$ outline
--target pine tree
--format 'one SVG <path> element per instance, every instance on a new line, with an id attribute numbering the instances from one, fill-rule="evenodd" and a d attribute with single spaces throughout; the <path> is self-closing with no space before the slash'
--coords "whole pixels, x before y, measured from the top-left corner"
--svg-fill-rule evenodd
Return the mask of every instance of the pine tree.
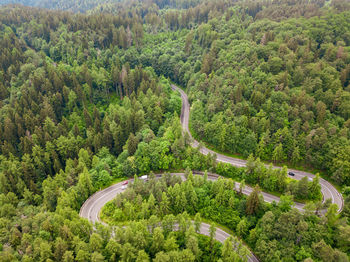
<path id="1" fill-rule="evenodd" d="M 136 153 L 138 143 L 138 139 L 136 137 L 132 132 L 129 136 L 127 143 L 127 148 L 129 155 L 130 156 L 134 155 L 135 151 Z"/>
<path id="2" fill-rule="evenodd" d="M 251 215 L 256 214 L 259 209 L 260 205 L 260 201 L 259 197 L 260 189 L 258 185 L 254 187 L 253 191 L 249 196 L 247 200 L 246 209 L 246 213 L 247 215 Z"/>
<path id="3" fill-rule="evenodd" d="M 297 146 L 296 146 L 293 151 L 292 156 L 292 161 L 293 165 L 297 165 L 301 159 L 299 147 Z"/>
<path id="4" fill-rule="evenodd" d="M 308 196 L 308 179 L 307 177 L 303 177 L 299 182 L 298 180 L 297 193 L 298 197 L 303 198 L 301 199 L 306 199 Z"/>
<path id="5" fill-rule="evenodd" d="M 275 148 L 273 152 L 273 161 L 277 163 L 278 162 L 283 161 L 285 157 L 284 156 L 283 147 L 281 143 L 278 143 L 280 144 L 276 147 Z"/>
<path id="6" fill-rule="evenodd" d="M 317 175 L 314 177 L 312 182 L 310 186 L 309 187 L 309 197 L 314 200 L 318 200 L 321 199 L 322 196 L 320 182 L 319 184 L 320 177 L 319 179 L 319 174 L 315 174 Z"/>
<path id="7" fill-rule="evenodd" d="M 138 253 L 138 255 L 136 261 L 137 262 L 149 262 L 150 260 L 150 259 L 148 255 L 144 250 L 140 250 Z"/>
<path id="8" fill-rule="evenodd" d="M 247 223 L 245 219 L 241 219 L 241 220 L 237 225 L 236 230 L 237 234 L 241 237 L 245 237 L 246 233 L 247 233 L 248 229 Z"/>
<path id="9" fill-rule="evenodd" d="M 231 237 L 230 237 L 225 240 L 222 250 L 222 261 L 225 262 L 236 262 L 240 261 L 239 257 L 237 253 L 237 250 L 235 250 L 234 245 L 237 244 L 233 242 L 238 241 L 237 239 L 235 240 Z"/>
<path id="10" fill-rule="evenodd" d="M 151 247 L 152 253 L 156 254 L 156 253 L 160 252 L 163 248 L 164 243 L 164 239 L 163 230 L 161 228 L 157 227 L 154 230 L 152 238 L 152 245 Z"/>
<path id="11" fill-rule="evenodd" d="M 197 213 L 194 218 L 194 222 L 195 230 L 198 234 L 200 231 L 201 225 L 202 221 L 201 223 L 201 217 L 200 213 Z"/>
<path id="12" fill-rule="evenodd" d="M 239 188 L 239 192 L 242 196 L 243 192 L 243 191 L 245 187 L 245 180 L 243 179 L 240 183 Z"/>

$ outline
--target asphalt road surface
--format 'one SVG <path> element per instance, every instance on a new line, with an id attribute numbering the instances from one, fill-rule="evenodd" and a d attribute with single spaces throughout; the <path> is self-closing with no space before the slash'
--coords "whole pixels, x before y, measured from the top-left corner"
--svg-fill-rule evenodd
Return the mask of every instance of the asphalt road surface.
<path id="1" fill-rule="evenodd" d="M 183 130 L 189 134 L 193 141 L 192 144 L 193 147 L 198 147 L 200 144 L 191 135 L 189 128 L 190 105 L 188 99 L 187 94 L 183 90 L 176 86 L 172 84 L 172 89 L 180 93 L 182 101 L 181 122 Z M 333 185 L 321 177 L 320 179 L 321 190 L 323 195 L 323 203 L 327 199 L 331 199 L 333 203 L 337 204 L 338 208 L 338 212 L 341 212 L 343 205 L 343 198 L 342 196 Z M 210 153 L 215 155 L 216 153 L 217 161 L 220 162 L 228 163 L 234 166 L 241 167 L 246 166 L 247 161 L 223 155 L 215 152 L 203 146 L 199 149 L 201 153 L 206 155 Z M 316 176 L 310 173 L 291 169 L 289 169 L 288 172 L 293 172 L 296 176 L 290 177 L 294 179 L 299 180 L 306 176 L 312 179 Z M 279 198 L 268 194 L 262 193 L 265 200 L 272 198 L 277 202 L 279 201 Z M 304 205 L 299 203 L 295 203 L 295 207 L 302 211 Z M 274 168 L 282 168 L 276 166 Z"/>

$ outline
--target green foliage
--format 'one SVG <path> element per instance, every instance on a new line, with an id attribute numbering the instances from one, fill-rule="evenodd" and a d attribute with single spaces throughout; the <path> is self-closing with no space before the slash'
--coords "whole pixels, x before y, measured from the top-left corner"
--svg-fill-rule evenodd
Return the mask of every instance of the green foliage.
<path id="1" fill-rule="evenodd" d="M 268 211 L 259 222 L 256 229 L 250 231 L 249 239 L 255 248 L 258 256 L 263 260 L 270 261 L 275 259 L 294 260 L 303 260 L 307 258 L 319 258 L 324 261 L 326 254 L 335 258 L 330 258 L 331 261 L 336 261 L 333 259 L 346 259 L 343 261 L 348 261 L 345 254 L 336 249 L 332 248 L 323 241 L 329 241 L 329 233 L 326 225 L 319 223 L 320 219 L 314 215 L 305 217 L 294 209 L 284 213 Z M 265 252 L 268 250 L 280 250 L 277 252 Z M 327 248 L 329 249 L 326 251 L 322 251 Z"/>
<path id="2" fill-rule="evenodd" d="M 186 0 L 128 1 L 0 0 L 0 4 L 17 3 L 85 13 L 90 15 L 15 6 L 0 6 L 0 258 L 5 261 L 153 261 L 236 261 L 246 256 L 233 249 L 229 239 L 222 247 L 211 239 L 196 234 L 200 225 L 200 216 L 225 225 L 247 241 L 263 261 L 291 261 L 316 260 L 347 261 L 349 230 L 349 195 L 345 188 L 344 211 L 339 218 L 333 205 L 329 207 L 324 219 L 316 216 L 323 207 L 318 176 L 312 181 L 288 182 L 285 170 L 266 167 L 252 156 L 269 161 L 316 167 L 325 171 L 338 183 L 349 185 L 349 129 L 350 125 L 349 86 L 350 82 L 349 53 L 349 4 L 342 0 L 284 1 Z M 270 206 L 260 202 L 257 190 L 248 199 L 234 192 L 232 182 L 222 181 L 211 183 L 204 179 L 189 175 L 186 184 L 168 176 L 166 181 L 151 179 L 148 189 L 136 181 L 128 195 L 119 196 L 118 209 L 111 204 L 105 208 L 105 214 L 115 221 L 139 220 L 112 236 L 110 229 L 92 225 L 78 216 L 77 212 L 85 200 L 97 190 L 121 178 L 173 169 L 209 170 L 274 192 L 289 193 L 295 198 L 316 200 L 303 215 L 292 209 L 292 196 L 283 196 L 277 205 Z M 181 98 L 171 90 L 169 79 L 187 88 L 191 105 L 191 125 L 195 135 L 224 152 L 237 153 L 244 157 L 250 156 L 247 170 L 216 163 L 213 155 L 205 156 L 189 146 L 189 139 L 183 137 L 178 118 L 181 113 Z M 190 227 L 186 213 L 177 218 L 183 232 L 171 233 L 176 214 L 185 212 L 196 217 L 194 227 Z M 146 223 L 152 224 L 152 233 L 146 229 Z"/>

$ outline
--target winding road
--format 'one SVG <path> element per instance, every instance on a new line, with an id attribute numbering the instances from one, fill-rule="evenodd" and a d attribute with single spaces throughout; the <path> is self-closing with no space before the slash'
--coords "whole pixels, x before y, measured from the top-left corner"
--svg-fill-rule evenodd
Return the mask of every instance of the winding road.
<path id="1" fill-rule="evenodd" d="M 183 90 L 176 86 L 172 84 L 172 89 L 180 93 L 182 101 L 181 120 L 182 127 L 184 131 L 188 133 L 192 140 L 192 147 L 199 147 L 199 142 L 194 139 L 191 134 L 189 128 L 190 106 L 187 95 Z M 339 213 L 343 208 L 343 198 L 342 196 L 333 185 L 324 179 L 320 178 L 321 191 L 323 195 L 323 202 L 327 199 L 331 199 L 333 204 L 337 204 Z M 230 164 L 237 167 L 242 167 L 246 166 L 247 162 L 246 160 L 239 159 L 223 155 L 224 154 L 217 153 L 205 147 L 200 147 L 200 152 L 205 155 L 209 154 L 215 154 L 217 158 L 215 159 L 219 162 L 229 163 Z M 297 170 L 289 169 L 288 172 L 292 172 L 296 175 L 293 177 L 289 177 L 294 179 L 299 180 L 306 176 L 312 179 L 316 176 L 310 173 Z M 295 207 L 300 210 L 303 210 L 304 205 L 300 203 L 295 203 Z M 267 194 L 262 193 L 265 199 L 265 195 L 273 198 L 277 203 L 280 198 Z M 274 168 L 282 168 L 276 166 Z"/>
<path id="2" fill-rule="evenodd" d="M 99 218 L 99 214 L 103 206 L 108 202 L 114 199 L 116 195 L 123 192 L 123 182 L 120 182 L 94 194 L 88 199 L 86 201 L 81 208 L 80 212 L 80 216 L 86 218 L 92 222 L 100 222 Z M 172 84 L 172 89 L 180 93 L 182 101 L 181 120 L 183 131 L 188 133 L 192 140 L 192 146 L 196 148 L 200 146 L 199 142 L 193 139 L 189 130 L 189 126 L 190 106 L 187 95 L 183 90 Z M 341 212 L 343 205 L 343 200 L 342 195 L 338 192 L 334 186 L 324 179 L 320 178 L 321 189 L 323 196 L 323 202 L 327 199 L 331 199 L 333 204 L 334 203 L 338 205 L 338 212 Z M 246 166 L 247 161 L 226 156 L 215 152 L 205 147 L 199 147 L 200 152 L 205 155 L 209 154 L 215 154 L 218 162 L 228 163 L 234 166 L 241 167 Z M 315 178 L 313 174 L 301 171 L 289 169 L 288 171 L 292 172 L 296 175 L 290 178 L 299 180 L 306 176 L 310 178 Z M 217 227 L 215 239 L 222 243 L 231 235 Z M 279 197 L 263 192 L 262 192 L 265 202 L 279 202 Z M 209 235 L 209 229 L 210 225 L 203 223 L 200 229 L 200 233 L 204 235 Z M 259 261 L 255 255 L 252 253 L 248 257 L 248 261 L 253 262 Z M 243 190 L 244 194 L 249 195 L 252 191 L 252 187 L 246 186 Z M 305 204 L 295 203 L 295 209 L 303 210 Z M 210 174 L 207 179 L 216 180 L 220 177 L 214 174 Z M 184 173 L 173 173 L 172 175 L 180 176 L 184 179 Z M 235 183 L 236 189 L 237 191 L 239 187 L 239 183 Z M 274 168 L 282 168 L 277 166 Z"/>

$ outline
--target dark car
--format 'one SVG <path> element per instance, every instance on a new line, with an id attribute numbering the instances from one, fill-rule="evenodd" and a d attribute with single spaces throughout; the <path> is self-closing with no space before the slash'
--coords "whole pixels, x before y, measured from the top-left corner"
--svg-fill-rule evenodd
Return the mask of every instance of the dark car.
<path id="1" fill-rule="evenodd" d="M 292 172 L 288 172 L 288 175 L 290 176 L 294 176 L 296 175 Z"/>

